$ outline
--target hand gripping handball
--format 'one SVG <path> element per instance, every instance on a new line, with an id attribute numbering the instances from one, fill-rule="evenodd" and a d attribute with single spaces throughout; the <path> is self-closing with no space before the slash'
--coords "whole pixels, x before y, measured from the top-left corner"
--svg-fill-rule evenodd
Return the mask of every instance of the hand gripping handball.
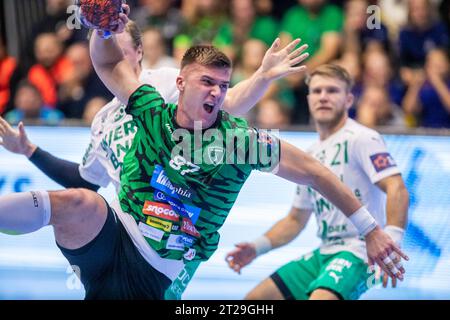
<path id="1" fill-rule="evenodd" d="M 75 4 L 78 8 L 77 11 L 77 18 L 84 27 L 91 29 L 97 29 L 103 31 L 103 38 L 109 38 L 111 35 L 111 31 L 116 27 L 119 17 L 119 13 L 123 12 L 122 9 L 122 5 L 126 0 L 76 0 Z"/>

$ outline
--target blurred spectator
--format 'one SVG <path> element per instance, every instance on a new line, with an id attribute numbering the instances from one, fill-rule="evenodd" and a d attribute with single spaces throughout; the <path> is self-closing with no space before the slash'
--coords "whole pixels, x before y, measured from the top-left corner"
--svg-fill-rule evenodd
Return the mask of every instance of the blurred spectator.
<path id="1" fill-rule="evenodd" d="M 52 33 L 56 35 L 64 48 L 77 41 L 85 40 L 89 31 L 85 28 L 75 29 L 68 29 L 67 23 L 69 16 L 67 12 L 68 7 L 75 2 L 72 0 L 46 0 L 46 15 L 32 27 L 32 32 L 28 47 L 26 48 L 23 59 L 21 59 L 21 63 L 26 63 L 29 67 L 30 63 L 34 62 L 33 57 L 33 49 L 32 47 L 39 35 L 45 33 Z"/>
<path id="2" fill-rule="evenodd" d="M 382 20 L 386 25 L 389 31 L 389 36 L 392 41 L 396 41 L 397 40 L 400 29 L 406 25 L 408 20 L 408 4 L 409 0 L 378 0 L 378 5 L 381 10 Z"/>
<path id="3" fill-rule="evenodd" d="M 214 39 L 214 45 L 222 49 L 233 61 L 245 41 L 250 38 L 258 39 L 262 41 L 267 45 L 270 46 L 278 35 L 278 26 L 276 21 L 268 14 L 258 16 L 255 5 L 256 0 L 231 0 L 230 5 L 230 20 L 223 24 L 219 30 L 217 35 Z M 271 0 L 266 0 L 266 3 L 262 10 L 271 10 L 267 6 L 271 6 Z"/>
<path id="4" fill-rule="evenodd" d="M 295 38 L 299 38 L 309 46 L 308 51 L 310 55 L 305 64 L 309 70 L 313 70 L 319 65 L 330 62 L 338 57 L 341 44 L 341 33 L 343 26 L 343 12 L 339 7 L 329 4 L 327 0 L 298 0 L 298 4 L 289 9 L 283 17 L 280 30 L 281 34 L 282 44 L 286 44 Z M 291 87 L 295 89 L 296 103 L 296 107 L 293 111 L 293 122 L 300 124 L 309 124 L 309 110 L 307 100 L 308 88 L 303 82 L 305 74 L 301 73 L 297 73 L 287 78 Z"/>
<path id="5" fill-rule="evenodd" d="M 61 84 L 59 91 L 59 100 L 58 107 L 64 114 L 68 118 L 82 118 L 85 107 L 91 99 L 100 98 L 103 100 L 103 106 L 106 102 L 114 97 L 102 83 L 94 71 L 90 58 L 88 44 L 84 42 L 79 42 L 69 47 L 66 54 L 72 66 L 72 70 Z"/>
<path id="6" fill-rule="evenodd" d="M 46 106 L 38 89 L 28 81 L 24 80 L 19 84 L 14 101 L 15 108 L 12 110 L 6 113 L 4 118 L 11 124 L 18 124 L 20 121 L 29 119 L 40 120 L 46 124 L 58 124 L 64 117 L 60 111 L 52 109 Z"/>
<path id="7" fill-rule="evenodd" d="M 68 0 L 46 0 L 46 11 L 47 15 L 41 22 L 36 25 L 34 29 L 37 34 L 51 32 L 55 33 L 61 42 L 62 42 L 67 46 L 74 42 L 85 38 L 87 34 L 87 29 L 74 29 L 70 30 L 67 26 L 67 22 L 69 15 L 67 12 L 68 7 L 74 3 L 74 1 Z"/>
<path id="8" fill-rule="evenodd" d="M 180 33 L 174 38 L 174 57 L 179 62 L 187 49 L 193 45 L 204 44 L 211 44 L 218 31 L 226 20 L 226 14 L 225 9 L 226 1 L 220 0 L 184 0 L 182 6 L 183 14 L 187 22 Z"/>
<path id="9" fill-rule="evenodd" d="M 400 60 L 402 65 L 401 72 L 402 80 L 409 86 L 413 76 L 414 69 L 423 68 L 427 53 L 434 48 L 439 47 L 443 47 L 448 48 L 449 44 L 449 37 L 445 25 L 437 19 L 435 8 L 430 0 L 410 0 L 408 10 L 408 25 L 400 30 L 399 40 Z"/>
<path id="10" fill-rule="evenodd" d="M 276 100 L 272 99 L 265 99 L 258 104 L 257 110 L 256 121 L 256 125 L 261 128 L 270 129 L 281 129 L 285 128 L 290 125 L 290 109 L 283 104 Z"/>
<path id="11" fill-rule="evenodd" d="M 309 45 L 308 51 L 311 57 L 305 62 L 310 70 L 314 70 L 318 66 L 324 63 L 327 63 L 336 58 L 339 52 L 341 41 L 341 33 L 343 25 L 343 15 L 342 11 L 339 7 L 327 3 L 327 0 L 298 0 L 298 4 L 287 11 L 282 20 L 281 27 L 282 44 L 286 44 L 294 38 L 301 38 L 302 42 Z"/>
<path id="12" fill-rule="evenodd" d="M 366 86 L 375 86 L 383 88 L 386 90 L 387 96 L 391 102 L 399 106 L 400 106 L 406 89 L 402 82 L 396 78 L 395 68 L 393 66 L 389 57 L 385 51 L 378 49 L 372 49 L 365 53 L 362 60 L 363 70 L 360 83 L 356 82 L 353 92 L 356 98 L 360 97 Z"/>
<path id="13" fill-rule="evenodd" d="M 286 12 L 292 7 L 296 5 L 298 0 L 271 0 L 276 2 L 276 5 L 273 6 L 271 15 L 277 20 L 281 20 Z M 257 4 L 257 8 L 260 8 L 261 6 Z M 266 0 L 261 0 L 262 3 Z M 259 2 L 259 0 L 256 1 Z"/>
<path id="14" fill-rule="evenodd" d="M 370 85 L 365 87 L 361 97 L 358 103 L 356 120 L 362 124 L 369 127 L 384 126 L 390 126 L 405 127 L 406 125 L 403 113 L 399 107 L 393 104 L 388 95 L 386 88 L 374 85 Z"/>
<path id="15" fill-rule="evenodd" d="M 62 55 L 63 50 L 62 43 L 54 33 L 44 33 L 39 35 L 36 39 L 34 48 L 35 56 L 37 63 L 31 67 L 28 73 L 28 80 L 38 88 L 44 100 L 45 104 L 51 108 L 55 107 L 57 103 L 57 88 L 73 71 L 72 65 L 68 59 Z"/>
<path id="16" fill-rule="evenodd" d="M 173 0 L 138 0 L 139 6 L 135 8 L 131 11 L 131 19 L 135 21 L 138 26 L 141 30 L 151 27 L 158 29 L 161 33 L 166 46 L 171 54 L 172 51 L 173 40 L 177 34 L 179 34 L 184 23 L 184 19 L 179 9 L 175 8 Z"/>
<path id="17" fill-rule="evenodd" d="M 367 13 L 367 9 L 369 5 L 369 0 L 349 0 L 345 5 L 344 39 L 344 44 L 343 46 L 347 52 L 350 51 L 358 54 L 364 51 L 368 47 L 375 47 L 389 51 L 390 47 L 387 27 L 380 22 L 379 28 L 369 28 L 367 23 L 369 17 Z"/>
<path id="18" fill-rule="evenodd" d="M 439 11 L 441 19 L 445 24 L 447 28 L 447 30 L 450 34 L 450 1 L 446 0 L 442 0 L 439 9 Z"/>
<path id="19" fill-rule="evenodd" d="M 160 31 L 155 28 L 148 28 L 142 33 L 143 51 L 143 56 L 142 65 L 143 69 L 157 69 L 163 67 L 173 67 L 177 69 L 178 65 L 175 59 L 167 55 L 165 43 Z"/>
<path id="20" fill-rule="evenodd" d="M 16 59 L 14 57 L 8 56 L 7 51 L 6 45 L 2 37 L 0 35 L 0 116 L 6 110 L 6 106 L 10 98 L 10 81 L 11 77 L 15 70 L 17 65 Z"/>
<path id="21" fill-rule="evenodd" d="M 442 49 L 433 49 L 427 55 L 426 59 L 425 72 L 421 73 L 418 72 L 413 74 L 413 78 L 403 101 L 403 108 L 408 115 L 416 117 L 418 124 L 424 127 L 443 128 L 450 128 L 450 71 L 449 60 L 446 51 Z"/>

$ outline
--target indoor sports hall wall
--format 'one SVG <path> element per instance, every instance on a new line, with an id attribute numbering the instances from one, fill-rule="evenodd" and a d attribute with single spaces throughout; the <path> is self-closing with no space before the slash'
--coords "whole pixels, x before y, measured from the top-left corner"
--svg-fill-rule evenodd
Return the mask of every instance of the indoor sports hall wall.
<path id="1" fill-rule="evenodd" d="M 401 170 L 411 196 L 408 227 L 403 248 L 410 257 L 410 262 L 406 263 L 406 280 L 395 290 L 376 287 L 362 297 L 366 299 L 450 299 L 450 136 L 425 136 L 385 135 L 386 143 Z M 218 250 L 208 262 L 202 265 L 184 295 L 184 299 L 240 299 L 261 280 L 269 275 L 279 266 L 316 247 L 320 243 L 315 236 L 316 224 L 312 219 L 304 232 L 290 245 L 266 254 L 244 269 L 241 275 L 234 274 L 224 263 L 225 254 L 233 248 L 234 243 L 244 240 L 251 240 L 266 231 L 268 227 L 288 213 L 294 193 L 294 185 L 274 176 L 255 172 L 245 185 L 221 232 L 221 242 Z M 21 236 L 9 236 L 0 234 L 0 299 L 82 299 L 84 291 L 65 259 L 56 247 L 51 228 L 47 227 L 33 234 Z M 14 155 L 0 149 L 0 194 L 38 189 L 61 189 L 58 185 L 52 182 L 22 156 Z M 89 133 L 88 128 L 64 128 L 30 127 L 27 132 L 31 140 L 43 148 L 62 158 L 79 162 L 88 143 Z M 305 150 L 316 138 L 315 133 L 289 132 L 281 136 Z M 108 198 L 113 197 L 112 187 L 101 192 Z"/>

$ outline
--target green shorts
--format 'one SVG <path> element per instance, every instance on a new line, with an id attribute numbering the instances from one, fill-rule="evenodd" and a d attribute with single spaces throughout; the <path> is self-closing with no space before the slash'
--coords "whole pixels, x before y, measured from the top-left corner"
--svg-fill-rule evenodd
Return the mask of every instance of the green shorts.
<path id="1" fill-rule="evenodd" d="M 367 284 L 374 272 L 368 272 L 368 265 L 362 260 L 350 252 L 344 251 L 334 254 L 321 255 L 318 248 L 316 250 L 308 254 L 303 255 L 300 259 L 292 261 L 278 269 L 271 277 L 286 299 L 306 300 L 315 289 L 326 289 L 337 295 L 340 299 L 349 300 L 357 300 L 368 288 Z"/>

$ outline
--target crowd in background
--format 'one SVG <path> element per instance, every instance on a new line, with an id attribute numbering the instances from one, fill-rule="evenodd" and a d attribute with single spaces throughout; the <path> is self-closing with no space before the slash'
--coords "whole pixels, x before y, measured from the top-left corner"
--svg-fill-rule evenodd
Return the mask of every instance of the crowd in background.
<path id="1" fill-rule="evenodd" d="M 143 34 L 144 59 L 143 68 L 177 67 L 186 49 L 195 44 L 214 44 L 232 58 L 234 65 L 232 85 L 248 77 L 257 70 L 267 49 L 278 35 L 284 44 L 297 37 L 309 45 L 310 56 L 306 62 L 309 71 L 324 63 L 336 63 L 346 68 L 355 80 L 353 91 L 355 101 L 349 116 L 370 127 L 380 126 L 450 128 L 450 70 L 449 59 L 450 1 L 444 0 L 276 0 L 129 0 L 132 9 L 130 17 L 139 25 Z M 12 124 L 26 118 L 37 118 L 48 124 L 57 124 L 63 119 L 76 118 L 89 124 L 96 113 L 112 96 L 95 74 L 90 60 L 87 40 L 87 30 L 68 30 L 66 23 L 68 16 L 66 9 L 72 0 L 47 0 L 47 16 L 33 28 L 32 41 L 26 53 L 31 57 L 29 66 L 9 55 L 6 49 L 6 39 L 0 38 L 0 114 Z M 261 127 L 282 128 L 291 125 L 310 123 L 304 74 L 298 74 L 274 83 L 248 117 L 251 122 Z"/>

